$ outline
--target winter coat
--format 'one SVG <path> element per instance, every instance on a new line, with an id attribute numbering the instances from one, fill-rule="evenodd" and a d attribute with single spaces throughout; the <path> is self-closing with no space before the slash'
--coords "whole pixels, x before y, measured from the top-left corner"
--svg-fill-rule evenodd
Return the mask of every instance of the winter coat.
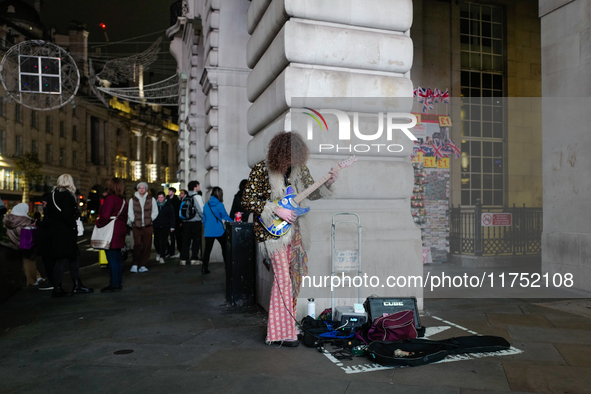
<path id="1" fill-rule="evenodd" d="M 108 195 L 104 200 L 99 211 L 99 216 L 96 222 L 97 227 L 101 228 L 107 225 L 111 221 L 111 217 L 117 217 L 114 228 L 113 235 L 111 242 L 111 249 L 119 249 L 125 247 L 125 239 L 127 231 L 126 225 L 128 218 L 127 202 L 122 198 L 112 195 Z M 119 215 L 123 203 L 123 209 Z"/>
<path id="2" fill-rule="evenodd" d="M 159 212 L 157 218 L 154 220 L 153 225 L 154 227 L 161 228 L 168 230 L 175 228 L 175 220 L 174 209 L 172 204 L 169 200 L 164 200 L 164 205 L 160 206 L 157 202 L 157 208 Z"/>
<path id="3" fill-rule="evenodd" d="M 59 188 L 52 193 L 55 200 L 55 205 L 51 196 L 44 210 L 43 226 L 45 230 L 42 232 L 42 236 L 47 238 L 43 243 L 47 248 L 43 252 L 43 256 L 52 257 L 57 259 L 66 258 L 72 260 L 77 259 L 79 255 L 79 251 L 77 243 L 77 229 L 76 220 L 79 216 L 78 203 L 75 197 L 67 189 Z"/>
<path id="4" fill-rule="evenodd" d="M 224 235 L 224 228 L 222 220 L 233 221 L 231 217 L 227 213 L 224 206 L 215 196 L 211 196 L 208 202 L 203 209 L 204 237 L 218 237 Z"/>
<path id="5" fill-rule="evenodd" d="M 146 192 L 142 198 L 136 190 L 134 196 L 139 202 L 140 211 L 144 213 L 141 219 L 141 226 L 136 226 L 135 221 L 134 198 L 129 200 L 128 213 L 128 225 L 140 228 L 146 226 L 145 219 L 146 217 L 150 217 L 152 222 L 157 218 L 158 212 L 156 200 L 147 193 Z M 151 208 L 150 212 L 146 212 L 145 206 L 148 198 L 151 199 Z M 148 223 L 149 227 L 152 223 Z"/>
<path id="6" fill-rule="evenodd" d="M 179 217 L 180 209 L 180 200 L 178 196 L 174 195 L 171 199 L 171 197 L 167 197 L 167 204 L 171 204 L 174 212 L 175 218 L 175 222 L 177 228 L 181 222 L 180 215 Z"/>
<path id="7" fill-rule="evenodd" d="M 243 193 L 242 191 L 238 191 L 235 195 L 233 201 L 231 210 L 230 215 L 231 218 L 235 218 L 235 214 L 238 212 L 242 212 L 242 221 L 245 222 L 248 220 L 248 217 L 251 213 L 243 209 L 242 205 Z"/>
<path id="8" fill-rule="evenodd" d="M 31 226 L 32 222 L 31 218 L 23 216 L 19 216 L 11 214 L 4 215 L 3 222 L 7 230 L 8 237 L 15 248 L 18 249 L 20 245 L 20 236 L 22 228 L 27 226 Z"/>

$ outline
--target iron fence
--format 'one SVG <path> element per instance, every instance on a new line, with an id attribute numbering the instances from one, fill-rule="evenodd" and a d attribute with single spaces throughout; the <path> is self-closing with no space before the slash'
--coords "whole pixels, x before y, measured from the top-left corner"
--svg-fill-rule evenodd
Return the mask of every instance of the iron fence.
<path id="1" fill-rule="evenodd" d="M 483 208 L 479 200 L 475 207 L 465 208 L 459 206 L 450 210 L 450 252 L 457 254 L 471 254 L 479 256 L 530 254 L 541 254 L 542 214 L 542 208 L 529 208 L 525 206 L 521 207 L 516 207 L 492 208 Z M 490 226 L 483 226 L 481 221 L 482 213 L 510 213 L 512 217 L 511 225 L 507 226 L 494 225 Z"/>

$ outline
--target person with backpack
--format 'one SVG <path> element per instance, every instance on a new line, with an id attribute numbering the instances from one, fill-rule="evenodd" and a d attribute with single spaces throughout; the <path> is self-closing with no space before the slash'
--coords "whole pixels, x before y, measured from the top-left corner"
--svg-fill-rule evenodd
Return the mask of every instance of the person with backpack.
<path id="1" fill-rule="evenodd" d="M 156 200 L 147 193 L 148 185 L 145 181 L 137 184 L 137 190 L 134 195 L 129 201 L 128 216 L 128 225 L 132 226 L 134 243 L 133 252 L 133 263 L 130 272 L 135 273 L 139 272 L 142 273 L 148 271 L 146 265 L 150 257 L 152 242 L 153 227 L 153 222 L 158 215 L 158 210 Z"/>
<path id="2" fill-rule="evenodd" d="M 218 187 L 213 187 L 211 196 L 203 211 L 204 234 L 205 240 L 205 248 L 203 256 L 203 260 L 202 273 L 206 274 L 210 273 L 208 266 L 211 252 L 215 240 L 217 239 L 222 249 L 222 253 L 224 260 L 226 255 L 225 251 L 226 247 L 225 236 L 225 231 L 223 223 L 224 220 L 233 222 L 232 218 L 228 215 L 223 204 L 223 190 Z"/>
<path id="3" fill-rule="evenodd" d="M 204 205 L 202 197 L 200 194 L 200 185 L 198 181 L 191 181 L 188 185 L 188 195 L 181 201 L 180 212 L 180 217 L 183 222 L 183 245 L 182 245 L 180 265 L 184 266 L 189 260 L 189 252 L 192 251 L 190 262 L 191 265 L 198 265 L 202 262 L 198 260 L 198 256 L 201 244 L 203 208 Z"/>
<path id="4" fill-rule="evenodd" d="M 158 216 L 154 221 L 154 244 L 157 254 L 156 260 L 161 264 L 165 264 L 164 257 L 168 250 L 168 240 L 169 234 L 173 234 L 175 230 L 175 218 L 173 204 L 168 200 L 166 200 L 165 195 L 163 191 L 159 191 L 157 194 L 157 208 L 159 212 Z"/>

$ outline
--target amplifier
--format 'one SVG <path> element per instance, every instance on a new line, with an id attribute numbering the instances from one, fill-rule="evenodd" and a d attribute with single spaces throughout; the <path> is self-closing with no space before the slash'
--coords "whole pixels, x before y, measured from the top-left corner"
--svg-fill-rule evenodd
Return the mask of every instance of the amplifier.
<path id="1" fill-rule="evenodd" d="M 391 314 L 399 311 L 408 310 L 413 310 L 414 312 L 415 324 L 417 331 L 419 337 L 423 337 L 426 329 L 421 324 L 416 299 L 415 297 L 394 298 L 392 297 L 383 297 L 369 296 L 363 304 L 368 316 L 368 321 L 372 323 L 375 318 L 382 316 L 384 313 Z"/>

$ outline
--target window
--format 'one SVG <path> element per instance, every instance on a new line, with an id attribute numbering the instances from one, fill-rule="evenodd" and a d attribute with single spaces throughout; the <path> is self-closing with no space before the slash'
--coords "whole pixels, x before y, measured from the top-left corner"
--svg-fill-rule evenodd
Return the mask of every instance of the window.
<path id="1" fill-rule="evenodd" d="M 34 111 L 31 111 L 31 127 L 34 128 L 38 128 L 38 112 Z"/>
<path id="2" fill-rule="evenodd" d="M 0 131 L 0 155 L 5 154 L 6 154 L 6 131 Z"/>
<path id="3" fill-rule="evenodd" d="M 51 144 L 46 144 L 46 148 L 45 161 L 46 164 L 52 164 L 53 161 L 52 146 Z"/>
<path id="4" fill-rule="evenodd" d="M 95 117 L 91 117 L 91 160 L 92 164 L 97 165 L 101 165 L 100 144 L 101 146 L 100 124 L 100 120 Z"/>
<path id="5" fill-rule="evenodd" d="M 21 157 L 23 152 L 22 141 L 23 141 L 23 137 L 20 135 L 16 135 L 15 138 L 15 156 L 17 157 Z"/>
<path id="6" fill-rule="evenodd" d="M 164 166 L 169 166 L 169 146 L 168 142 L 162 142 L 161 147 L 161 165 Z"/>
<path id="7" fill-rule="evenodd" d="M 46 116 L 46 123 L 45 125 L 46 133 L 52 133 L 52 119 L 50 115 Z"/>
<path id="8" fill-rule="evenodd" d="M 72 117 L 76 117 L 77 115 L 76 108 L 73 104 L 72 109 Z"/>
<path id="9" fill-rule="evenodd" d="M 78 152 L 74 151 L 72 153 L 72 167 L 75 168 L 78 166 L 77 153 Z"/>
<path id="10" fill-rule="evenodd" d="M 73 126 L 72 127 L 72 139 L 73 141 L 77 141 L 77 126 L 75 125 Z"/>
<path id="11" fill-rule="evenodd" d="M 471 3 L 463 3 L 461 7 L 460 17 L 462 121 L 461 128 L 462 141 L 461 184 L 461 205 L 475 205 L 479 198 L 484 205 L 504 206 L 504 179 L 505 175 L 504 144 L 504 125 L 505 107 L 503 98 L 504 94 L 504 17 L 502 8 Z"/>
<path id="12" fill-rule="evenodd" d="M 36 140 L 32 140 L 31 143 L 31 153 L 38 155 L 38 141 Z"/>
<path id="13" fill-rule="evenodd" d="M 59 164 L 61 167 L 65 167 L 66 166 L 65 161 L 66 163 L 66 155 L 65 148 L 60 148 L 59 163 Z"/>
<path id="14" fill-rule="evenodd" d="M 19 123 L 22 123 L 22 108 L 20 104 L 16 103 L 15 106 L 15 121 Z"/>
<path id="15" fill-rule="evenodd" d="M 4 117 L 5 115 L 5 106 L 4 97 L 0 97 L 0 116 Z"/>
<path id="16" fill-rule="evenodd" d="M 60 133 L 60 137 L 66 138 L 65 137 L 65 123 L 64 121 L 60 121 L 59 129 Z"/>

